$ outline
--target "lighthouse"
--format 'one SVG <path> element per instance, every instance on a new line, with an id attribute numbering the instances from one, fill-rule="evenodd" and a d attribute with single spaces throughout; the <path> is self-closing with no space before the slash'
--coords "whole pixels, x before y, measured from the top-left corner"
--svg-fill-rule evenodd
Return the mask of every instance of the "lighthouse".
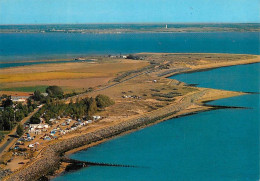
<path id="1" fill-rule="evenodd" d="M 168 28 L 167 23 L 165 27 L 167 29 Z"/>

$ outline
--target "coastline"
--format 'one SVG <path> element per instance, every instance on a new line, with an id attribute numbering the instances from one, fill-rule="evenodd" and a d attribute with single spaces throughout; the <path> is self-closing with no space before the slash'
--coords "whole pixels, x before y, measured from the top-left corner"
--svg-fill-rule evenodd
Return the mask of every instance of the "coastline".
<path id="1" fill-rule="evenodd" d="M 182 117 L 190 115 L 195 114 L 202 112 L 208 111 L 216 109 L 222 109 L 220 108 L 215 108 L 214 105 L 207 105 L 206 103 L 217 100 L 231 97 L 240 96 L 247 94 L 249 93 L 236 92 L 230 91 L 226 91 L 227 93 L 229 92 L 229 95 L 223 96 L 217 96 L 216 98 L 212 99 L 201 100 L 200 102 L 201 106 L 199 106 L 189 109 L 182 110 L 175 114 L 166 118 L 164 118 L 148 125 L 139 127 L 135 129 L 124 132 L 119 135 L 111 137 L 112 138 L 104 138 L 103 140 L 92 143 L 88 145 L 84 145 L 84 146 L 72 149 L 64 153 L 64 155 L 68 157 L 70 155 L 80 151 L 85 150 L 91 147 L 93 147 L 105 142 L 124 135 L 129 134 L 131 133 L 147 127 L 152 126 L 161 122 L 171 119 Z"/>
<path id="2" fill-rule="evenodd" d="M 194 109 L 193 105 L 193 101 L 196 99 L 200 102 L 198 98 L 205 97 L 201 100 L 209 99 L 210 100 L 213 93 L 215 96 L 218 91 L 218 95 L 214 98 L 217 99 L 223 97 L 229 97 L 244 94 L 230 91 L 225 91 L 225 96 L 223 96 L 223 91 L 210 89 L 202 89 L 194 93 L 185 97 L 185 100 L 177 106 L 172 104 L 168 106 L 154 111 L 141 117 L 122 122 L 116 125 L 101 129 L 91 133 L 81 134 L 83 135 L 64 140 L 58 141 L 52 144 L 45 148 L 41 156 L 23 168 L 12 174 L 3 180 L 31 180 L 34 178 L 38 178 L 43 175 L 47 175 L 52 172 L 59 168 L 62 159 L 60 155 L 75 148 L 79 148 L 82 146 L 88 145 L 93 146 L 97 144 L 120 135 L 143 128 L 147 126 L 155 124 L 161 121 L 167 120 L 171 118 L 185 114 L 192 113 L 204 110 L 210 110 L 210 106 L 206 106 L 200 105 Z M 90 144 L 95 143 L 92 145 Z"/>
<path id="3" fill-rule="evenodd" d="M 109 141 L 118 137 L 126 135 L 145 128 L 149 127 L 167 120 L 172 119 L 178 118 L 191 115 L 201 113 L 199 112 L 204 112 L 213 110 L 218 109 L 225 109 L 229 107 L 222 108 L 220 107 L 216 107 L 213 105 L 209 105 L 205 104 L 215 100 L 223 99 L 231 97 L 240 96 L 244 95 L 249 93 L 236 92 L 232 91 L 217 90 L 211 89 L 209 91 L 209 95 L 217 93 L 214 91 L 216 91 L 222 95 L 215 96 L 215 99 L 210 96 L 206 98 L 202 99 L 198 102 L 198 105 L 180 111 L 172 115 L 159 120 L 154 122 L 147 125 L 141 126 L 137 128 L 129 130 L 126 131 L 114 136 L 107 138 L 105 138 L 99 141 L 92 143 L 76 148 L 70 150 L 64 153 L 64 156 L 67 158 L 71 155 L 77 152 L 84 151 L 82 150 L 86 150 L 89 148 L 94 147 L 107 141 Z M 52 179 L 66 172 L 65 171 L 66 167 L 70 164 L 63 162 L 60 163 L 60 167 L 58 170 L 57 169 L 53 175 L 49 176 Z M 225 95 L 222 94 L 223 92 Z"/>
<path id="4" fill-rule="evenodd" d="M 206 105 L 206 103 L 216 100 L 243 95 L 248 94 L 248 93 L 237 92 L 233 92 L 235 94 L 234 95 L 226 96 L 222 96 L 214 98 L 206 99 L 199 101 L 204 104 L 203 105 L 202 107 L 198 107 L 197 110 L 184 110 L 177 113 L 174 116 L 162 119 L 156 122 L 133 130 L 129 130 L 116 136 L 109 138 L 104 138 L 103 140 L 87 145 L 85 145 L 81 147 L 72 149 L 65 153 L 65 156 L 68 157 L 72 154 L 73 154 L 80 151 L 87 150 L 87 149 L 98 145 L 115 138 L 121 136 L 128 134 L 153 125 L 167 120 L 190 115 L 192 114 L 196 114 L 200 112 L 209 111 L 215 109 L 219 109 L 217 108 L 211 107 L 215 105 Z M 220 63 L 216 65 L 215 64 L 211 65 L 208 65 L 197 68 L 193 68 L 192 70 L 188 70 L 181 72 L 170 74 L 171 75 L 168 74 L 162 77 L 168 78 L 175 75 L 189 73 L 204 71 L 207 71 L 213 69 L 232 66 L 239 65 L 244 65 L 249 64 L 260 63 L 260 56 L 256 55 L 258 58 L 253 59 L 245 60 L 230 62 Z M 51 176 L 51 178 L 54 178 L 60 175 L 65 172 L 65 167 L 62 168 L 64 169 L 60 169 L 56 171 L 54 175 Z M 231 90 L 226 92 L 232 92 Z M 141 53 L 139 54 L 143 54 L 145 53 Z M 178 54 L 180 53 L 175 53 Z"/>
<path id="5" fill-rule="evenodd" d="M 232 66 L 241 65 L 252 64 L 256 63 L 260 63 L 260 56 L 258 55 L 254 55 L 257 57 L 253 59 L 241 60 L 234 61 L 228 62 L 218 63 L 207 65 L 202 65 L 198 66 L 190 67 L 192 69 L 183 71 L 171 73 L 163 76 L 162 77 L 168 78 L 175 75 L 184 74 L 192 73 L 197 72 L 201 72 L 210 70 L 220 68 Z"/>
<path id="6" fill-rule="evenodd" d="M 216 100 L 224 98 L 242 95 L 246 94 L 247 93 L 219 90 L 211 89 L 199 88 L 200 90 L 196 93 L 203 93 L 203 94 L 208 91 L 208 94 L 204 95 L 200 95 L 196 102 L 197 106 L 193 107 L 189 107 L 192 106 L 191 104 L 187 107 L 181 109 L 177 112 L 172 112 L 172 109 L 170 115 L 164 117 L 153 122 L 135 127 L 131 127 L 132 129 L 125 130 L 121 130 L 121 132 L 111 136 L 102 138 L 101 139 L 79 147 L 67 150 L 67 152 L 65 148 L 65 155 L 67 156 L 78 151 L 86 149 L 90 147 L 92 147 L 121 135 L 127 134 L 129 133 L 163 121 L 180 116 L 182 116 L 203 111 L 207 111 L 216 108 L 214 108 L 209 105 L 206 105 L 202 102 Z M 245 64 L 258 63 L 260 62 L 260 56 L 256 56 L 258 57 L 255 59 L 251 59 L 231 62 L 219 63 L 214 64 L 210 65 L 199 66 L 196 68 L 194 67 L 189 70 L 181 72 L 178 72 L 170 75 L 166 75 L 165 77 L 169 77 L 173 75 L 184 73 L 189 73 L 197 71 L 205 71 L 211 69 L 224 67 L 229 66 Z M 15 174 L 6 180 L 17 180 L 19 177 L 15 177 Z M 60 174 L 65 169 L 61 169 L 57 174 Z M 58 159 L 57 158 L 53 158 L 53 160 L 57 161 Z M 165 109 L 167 108 L 162 108 L 158 110 Z M 52 164 L 56 165 L 57 163 L 56 164 L 52 162 Z M 171 104 L 172 107 L 175 104 Z M 217 95 L 215 94 L 218 93 Z"/>

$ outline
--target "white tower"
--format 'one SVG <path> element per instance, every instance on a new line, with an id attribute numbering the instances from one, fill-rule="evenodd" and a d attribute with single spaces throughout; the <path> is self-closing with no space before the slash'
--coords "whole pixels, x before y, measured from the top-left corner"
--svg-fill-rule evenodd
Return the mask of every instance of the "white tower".
<path id="1" fill-rule="evenodd" d="M 168 28 L 167 23 L 165 27 L 167 29 Z"/>

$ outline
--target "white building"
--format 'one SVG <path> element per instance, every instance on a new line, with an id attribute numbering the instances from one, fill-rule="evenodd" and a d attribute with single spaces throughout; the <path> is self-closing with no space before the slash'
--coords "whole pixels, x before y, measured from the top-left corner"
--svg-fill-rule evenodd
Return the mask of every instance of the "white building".
<path id="1" fill-rule="evenodd" d="M 101 119 L 101 116 L 93 116 L 93 120 L 97 120 Z"/>
<path id="2" fill-rule="evenodd" d="M 12 96 L 12 101 L 15 102 L 26 102 L 26 100 L 28 97 L 14 96 Z"/>
<path id="3" fill-rule="evenodd" d="M 39 134 L 43 131 L 47 131 L 47 130 L 49 126 L 46 124 L 30 124 L 29 127 L 29 131 L 27 132 L 35 134 Z"/>

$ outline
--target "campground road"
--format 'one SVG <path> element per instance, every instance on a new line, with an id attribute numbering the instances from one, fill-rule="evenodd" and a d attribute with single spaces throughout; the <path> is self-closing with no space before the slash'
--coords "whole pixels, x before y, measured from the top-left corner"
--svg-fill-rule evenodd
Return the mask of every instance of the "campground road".
<path id="1" fill-rule="evenodd" d="M 0 146 L 0 156 L 4 155 L 2 154 L 5 153 L 14 143 L 15 145 L 15 142 L 20 138 L 14 137 L 17 136 L 16 132 L 16 128 L 17 127 L 13 128 L 11 132 L 7 135 L 5 137 L 1 143 Z M 20 124 L 22 124 L 22 125 L 28 122 L 29 122 L 30 118 L 43 106 L 41 104 L 41 106 L 37 108 L 21 121 Z M 13 136 L 8 136 L 11 135 Z"/>

